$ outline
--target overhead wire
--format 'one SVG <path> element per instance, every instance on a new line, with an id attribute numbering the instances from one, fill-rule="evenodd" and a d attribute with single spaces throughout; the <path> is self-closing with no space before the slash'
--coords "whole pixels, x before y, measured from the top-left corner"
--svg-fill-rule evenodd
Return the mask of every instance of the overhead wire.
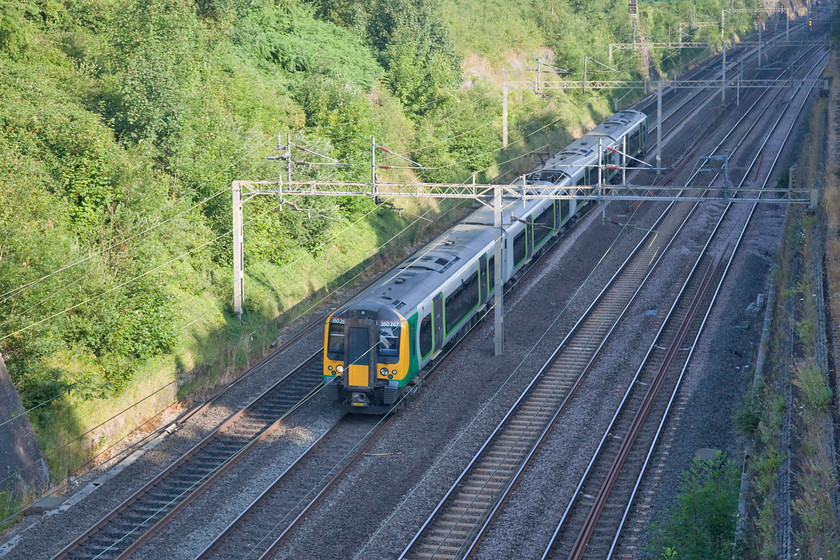
<path id="1" fill-rule="evenodd" d="M 96 299 L 100 298 L 114 290 L 140 278 L 141 278 L 158 269 L 184 257 L 187 254 L 195 252 L 232 233 L 232 231 L 228 231 L 207 242 L 200 246 L 193 248 L 187 253 L 180 255 L 145 273 L 136 276 L 126 281 L 119 285 L 112 288 L 76 305 L 61 311 L 36 323 L 30 325 L 23 329 L 14 332 L 0 338 L 1 341 L 6 338 L 13 336 L 31 328 L 38 324 L 62 314 Z M 69 391 L 66 391 L 36 405 L 25 411 L 27 415 L 31 412 L 66 394 Z M 245 224 L 249 223 L 258 218 L 274 210 L 275 209 L 271 209 L 246 221 Z M 65 289 L 65 285 L 61 290 L 42 300 L 39 304 L 53 297 Z M 30 310 L 39 305 L 35 304 L 28 309 Z M 361 217 L 359 221 L 365 218 L 369 213 Z M 297 261 L 285 265 L 290 266 Z M 7 320 L 4 324 L 8 324 L 9 320 Z M 81 279 L 77 279 L 74 283 L 79 281 Z M 132 356 L 134 355 L 126 357 L 129 358 L 134 357 Z M 0 426 L 4 425 L 0 422 Z"/>
<path id="2" fill-rule="evenodd" d="M 393 511 L 380 525 L 363 545 L 353 559 L 361 558 L 368 547 L 381 532 L 423 485 L 429 477 L 433 475 L 441 463 L 455 450 L 462 439 L 472 431 L 484 412 L 503 395 L 516 374 L 536 351 L 543 340 L 565 314 L 579 294 L 594 276 L 597 269 L 611 251 L 620 238 L 620 233 L 600 257 L 597 263 L 584 280 L 571 296 L 564 307 L 557 314 L 539 337 L 525 353 L 519 362 L 490 398 L 486 400 L 474 415 L 449 443 L 439 457 L 427 470 L 414 487 L 409 490 Z M 627 227 L 626 223 L 623 228 Z"/>
<path id="3" fill-rule="evenodd" d="M 232 234 L 232 229 L 224 233 L 219 235 L 199 245 L 133 277 L 123 281 L 98 294 L 55 313 L 43 318 L 13 332 L 0 336 L 0 342 L 14 336 L 28 331 L 32 328 L 82 306 L 97 300 L 112 292 L 133 282 L 149 275 L 169 265 L 205 248 L 219 240 Z M 271 211 L 273 210 L 267 210 L 263 215 Z"/>
<path id="4" fill-rule="evenodd" d="M 223 187 L 212 194 L 197 202 L 190 207 L 174 215 L 122 240 L 112 243 L 105 247 L 71 263 L 66 264 L 51 272 L 8 291 L 0 295 L 0 303 L 7 301 L 23 291 L 67 270 L 79 265 L 147 234 L 196 209 L 224 193 L 228 191 L 228 187 Z M 360 119 L 327 125 L 315 125 L 300 132 L 308 132 L 334 129 L 346 126 L 352 126 L 357 127 L 360 122 L 377 120 L 376 115 Z M 231 163 L 224 169 L 218 172 L 219 174 L 229 170 L 239 163 L 251 156 L 259 149 L 274 141 L 277 137 L 272 135 L 237 160 Z M 458 115 L 460 111 L 454 109 L 449 113 L 432 124 L 438 124 Z M 477 99 L 466 107 L 478 105 L 483 100 Z M 200 186 L 208 183 L 214 179 L 208 179 L 199 185 Z M 431 100 L 427 102 L 427 106 L 431 106 L 435 101 Z M 78 279 L 69 282 L 73 285 Z M 42 300 L 46 301 L 56 294 Z M 493 120 L 483 125 L 492 124 Z M 456 137 L 466 134 L 466 132 L 455 136 Z"/>
<path id="5" fill-rule="evenodd" d="M 167 387 L 178 381 L 177 379 L 157 389 L 126 407 L 121 411 L 96 425 L 54 450 L 50 454 L 56 453 L 62 449 L 79 440 L 98 428 L 117 418 Z M 125 362 L 141 354 L 145 350 L 166 339 L 174 337 L 180 332 L 217 311 L 213 310 L 204 313 L 165 335 L 149 343 L 144 347 L 136 350 L 133 354 L 121 357 Z M 58 394 L 27 409 L 21 413 L 0 423 L 0 427 L 27 416 L 39 408 L 66 395 L 79 387 L 71 386 Z M 248 223 L 276 210 L 272 208 L 265 211 L 247 221 Z M 206 246 L 218 239 L 230 235 L 233 231 L 231 230 L 204 244 Z M 160 266 L 168 264 L 185 256 L 181 255 Z M 204 248 L 202 245 L 191 250 L 194 252 Z M 99 298 L 107 292 L 104 292 L 98 296 Z"/>
<path id="6" fill-rule="evenodd" d="M 119 412 L 104 420 L 84 433 L 69 441 L 60 447 L 50 452 L 50 456 L 55 454 L 97 429 L 121 416 L 139 404 L 147 400 L 178 381 L 176 379 L 155 390 L 151 393 L 136 401 Z M 435 209 L 430 207 L 422 216 L 417 216 L 415 220 L 374 249 L 370 254 L 377 254 L 379 250 L 386 246 L 419 221 L 424 216 Z M 319 302 L 315 302 L 308 308 L 300 312 L 299 317 L 307 314 L 310 310 L 332 294 L 339 291 L 357 277 L 366 271 L 361 271 L 352 278 L 346 280 L 342 285 L 337 287 L 323 297 Z M 23 413 L 15 417 L 0 423 L 0 427 L 19 418 L 27 415 L 32 411 L 70 392 L 72 387 L 62 393 L 27 410 Z M 99 457 L 108 452 L 120 442 L 128 436 L 128 432 L 126 435 L 112 443 L 112 444 L 87 461 L 81 468 L 94 463 Z M 215 311 L 209 311 L 194 319 L 162 338 L 170 338 L 179 332 L 194 324 Z M 378 205 L 347 228 L 352 227 L 360 222 L 371 213 L 381 207 Z M 124 359 L 129 359 L 134 356 L 138 355 L 145 349 L 139 349 L 133 356 L 129 356 Z M 177 400 L 168 403 L 158 414 L 176 402 Z M 56 488 L 50 488 L 50 494 L 60 490 Z M 146 346 L 146 348 L 150 347 L 159 341 L 155 341 Z M 20 511 L 10 515 L 9 519 L 20 513 Z M 274 210 L 274 209 L 265 212 L 256 218 Z M 144 425 L 152 420 L 147 420 Z M 291 262 L 286 266 L 291 266 Z M 143 426 L 138 426 L 136 429 Z"/>
<path id="7" fill-rule="evenodd" d="M 61 312 L 52 315 L 28 326 L 24 328 L 4 336 L 0 340 L 3 340 L 10 337 L 30 329 L 38 325 L 63 313 L 65 313 L 80 306 L 90 302 L 111 292 L 133 281 L 148 275 L 157 270 L 165 266 L 183 258 L 188 255 L 198 251 L 209 245 L 226 236 L 232 232 L 227 232 L 227 233 L 220 235 L 209 241 L 192 249 L 191 250 L 165 262 L 147 271 L 142 274 L 138 275 L 133 278 L 126 281 L 104 292 L 85 301 L 75 305 Z M 109 249 L 120 245 L 129 241 L 134 238 L 135 238 L 144 233 L 151 231 L 156 228 L 159 227 L 167 222 L 172 220 L 178 217 L 208 201 L 217 196 L 223 192 L 225 192 L 228 188 L 224 188 L 202 201 L 201 201 L 189 209 L 182 212 L 171 217 L 167 220 L 149 228 L 141 233 L 126 239 L 118 243 L 111 246 L 107 249 L 103 250 L 102 252 Z M 412 224 L 407 225 L 406 227 L 380 246 L 381 247 L 389 243 L 394 239 L 401 234 L 412 225 L 419 220 L 415 220 Z M 269 143 L 269 139 L 253 149 L 248 155 L 249 157 L 255 151 Z M 557 121 L 553 121 L 553 122 L 546 125 L 528 135 L 526 135 L 523 139 L 542 130 Z M 33 410 L 36 408 L 54 400 L 55 396 L 54 398 L 39 404 L 29 410 Z M 328 240 L 318 246 L 319 249 L 327 244 L 333 240 Z M 290 262 L 285 265 L 287 267 L 300 261 L 300 258 L 295 261 Z M 484 126 L 486 126 L 494 123 L 496 119 L 492 121 L 488 121 Z M 333 237 L 333 239 L 342 233 L 343 232 L 337 232 Z M 363 219 L 370 213 L 369 211 L 367 215 L 366 213 L 359 221 Z M 239 162 L 236 162 L 228 166 L 228 170 L 232 165 L 234 165 Z M 521 110 L 525 108 L 521 106 L 516 109 Z M 486 153 L 493 153 L 500 150 L 496 150 Z M 454 113 L 445 117 L 447 118 L 451 117 Z M 387 193 L 383 193 L 383 196 L 387 197 Z M 468 158 L 463 161 L 468 161 L 472 158 Z M 240 161 L 248 156 L 245 156 L 238 161 Z M 513 159 L 508 161 L 512 161 L 518 158 Z M 427 211 L 427 213 L 432 210 L 431 209 Z M 455 135 L 456 138 L 460 135 Z M 530 103 L 536 102 L 535 100 Z M 379 207 L 375 207 L 374 210 L 377 208 Z M 262 214 L 263 215 L 269 211 Z M 256 218 L 255 216 L 252 220 Z M 273 138 L 270 140 L 273 141 Z M 189 323 L 188 325 L 193 323 Z M 136 406 L 136 404 L 132 406 Z M 250 222 L 251 220 L 247 221 Z M 461 134 L 467 134 L 466 133 Z M 181 328 L 187 328 L 186 327 Z"/>

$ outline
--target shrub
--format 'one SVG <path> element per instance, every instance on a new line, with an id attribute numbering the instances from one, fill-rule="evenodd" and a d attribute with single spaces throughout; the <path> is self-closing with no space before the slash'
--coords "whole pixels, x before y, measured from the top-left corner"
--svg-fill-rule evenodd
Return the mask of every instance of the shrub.
<path id="1" fill-rule="evenodd" d="M 652 552 L 664 554 L 670 549 L 677 553 L 671 556 L 689 560 L 730 560 L 732 555 L 732 544 L 734 539 L 740 476 L 736 463 L 726 460 L 724 453 L 718 452 L 713 459 L 705 460 L 695 457 L 688 471 L 682 473 L 676 507 L 670 510 L 663 522 L 653 526 Z"/>

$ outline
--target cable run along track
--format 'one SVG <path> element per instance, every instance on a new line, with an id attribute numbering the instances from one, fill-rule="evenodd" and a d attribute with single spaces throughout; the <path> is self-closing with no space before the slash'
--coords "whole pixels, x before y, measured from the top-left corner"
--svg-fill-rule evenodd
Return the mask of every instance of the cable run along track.
<path id="1" fill-rule="evenodd" d="M 632 281 L 634 267 L 629 261 L 648 262 L 651 268 L 655 265 L 654 256 L 639 249 L 625 264 L 621 276 L 628 275 L 628 280 L 623 287 L 614 279 L 544 367 L 467 467 L 402 554 L 401 558 L 460 558 L 469 555 L 477 544 L 493 516 L 596 356 L 621 314 L 638 292 L 629 286 L 642 286 L 636 275 Z M 689 292 L 696 295 L 677 312 L 685 317 L 670 335 L 675 348 L 658 358 L 665 372 L 681 352 L 680 343 L 693 335 L 690 318 L 705 316 L 701 302 L 710 307 L 704 298 L 714 277 L 722 281 L 722 272 L 715 266 L 707 264 L 705 273 L 691 279 L 693 285 Z M 597 522 L 599 511 L 592 526 L 580 529 L 582 545 L 578 543 L 579 551 L 585 550 Z M 606 550 L 600 548 L 593 554 L 586 554 L 590 558 L 605 558 Z M 653 391 L 643 399 L 649 406 L 656 400 L 657 392 Z M 660 236 L 670 237 L 667 227 L 660 227 Z M 583 554 L 573 553 L 569 558 L 582 558 Z M 643 420 L 647 413 L 643 411 L 638 414 Z M 638 405 L 630 410 L 641 410 Z M 552 553 L 551 557 L 562 557 Z"/>

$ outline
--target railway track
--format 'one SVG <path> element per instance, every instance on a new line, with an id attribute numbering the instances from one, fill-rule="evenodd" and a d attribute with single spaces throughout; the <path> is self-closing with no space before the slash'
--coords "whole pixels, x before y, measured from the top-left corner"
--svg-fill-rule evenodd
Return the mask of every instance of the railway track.
<path id="1" fill-rule="evenodd" d="M 705 266 L 702 262 L 711 258 L 707 251 L 718 232 L 725 237 L 729 231 L 741 229 L 734 245 L 723 243 L 720 259 L 728 262 L 725 268 L 708 265 L 702 283 L 695 274 L 687 282 L 683 294 L 694 294 L 691 305 L 678 301 L 675 314 L 670 315 L 649 351 L 648 358 L 636 376 L 647 388 L 642 406 L 625 407 L 625 402 L 634 391 L 640 394 L 635 380 L 604 436 L 561 519 L 542 558 L 597 559 L 612 558 L 631 506 L 668 415 L 703 327 L 728 270 L 753 216 L 757 202 L 753 204 L 746 217 L 730 216 L 730 201 L 700 256 L 694 270 Z M 680 306 L 692 310 L 696 304 L 698 309 L 684 313 L 680 311 Z M 805 102 L 805 97 L 796 112 L 797 116 Z M 691 340 L 691 345 L 682 347 L 685 340 Z M 657 371 L 652 379 L 647 370 Z M 692 281 L 700 286 L 697 290 L 691 286 Z M 667 347 L 666 360 L 660 357 Z M 614 435 L 623 433 L 625 437 L 616 439 Z M 633 468 L 625 469 L 627 463 L 634 464 Z M 765 185 L 770 176 L 769 170 L 765 177 Z M 715 291 L 709 292 L 710 286 L 715 286 Z M 782 120 L 781 115 L 773 128 Z"/>
<path id="2" fill-rule="evenodd" d="M 677 377 L 670 374 L 674 365 L 678 367 L 684 363 L 691 349 L 683 345 L 687 339 L 695 339 L 699 331 L 698 314 L 708 309 L 707 292 L 713 281 L 720 273 L 719 263 L 703 255 L 700 260 L 705 261 L 687 282 L 649 354 L 645 364 L 637 375 L 604 436 L 560 524 L 561 528 L 570 528 L 569 537 L 559 531 L 555 533 L 547 558 L 607 558 L 613 541 L 603 538 L 596 530 L 603 527 L 599 522 L 606 508 L 621 507 L 625 502 L 627 493 L 632 492 L 635 479 L 622 475 L 626 473 L 623 468 L 626 463 L 639 463 L 644 460 L 645 447 L 636 442 L 654 439 L 664 409 L 668 406 L 672 392 L 677 384 Z"/>
<path id="3" fill-rule="evenodd" d="M 331 429 L 320 438 L 296 461 L 284 472 L 208 546 L 198 555 L 196 559 L 254 559 L 267 557 L 294 524 L 331 485 L 357 456 L 364 453 L 374 440 L 376 434 L 391 420 L 368 415 L 351 415 L 341 420 L 341 429 Z"/>
<path id="4" fill-rule="evenodd" d="M 244 408 L 220 425 L 217 429 L 134 494 L 59 552 L 53 559 L 106 559 L 124 557 L 130 554 L 143 542 L 255 445 L 274 431 L 285 417 L 322 386 L 321 351 L 309 358 Z"/>
<path id="5" fill-rule="evenodd" d="M 352 415 L 344 415 L 341 421 L 337 422 L 285 471 L 197 556 L 195 560 L 214 558 L 268 558 L 292 532 L 308 511 L 316 506 L 324 496 L 340 479 L 342 474 L 357 461 L 385 430 L 395 416 L 391 415 L 384 418 Z M 506 295 L 520 282 L 529 276 L 537 262 L 550 253 L 551 247 L 547 247 L 520 276 L 505 287 Z M 454 345 L 448 348 L 423 375 L 421 383 L 431 377 L 437 369 L 445 364 L 454 349 Z M 476 319 L 464 337 L 469 336 L 481 319 Z"/>
<path id="6" fill-rule="evenodd" d="M 496 511 L 572 394 L 577 380 L 582 378 L 601 346 L 598 341 L 612 329 L 603 326 L 617 322 L 621 315 L 608 313 L 615 305 L 607 304 L 603 310 L 589 310 L 590 323 L 603 325 L 597 338 L 592 336 L 597 331 L 576 327 L 480 450 L 403 552 L 403 558 L 461 558 L 471 553 Z M 567 370 L 566 380 L 560 381 L 551 378 L 551 370 Z M 581 528 L 585 543 L 589 541 L 593 528 Z M 628 304 L 637 293 L 624 288 Z M 684 326 L 680 341 L 690 334 Z M 678 352 L 674 350 L 669 360 L 673 360 Z M 653 396 L 645 402 L 657 400 Z M 643 418 L 648 413 L 640 413 Z"/>
<path id="7" fill-rule="evenodd" d="M 654 225 L 540 371 L 453 485 L 403 552 L 400 558 L 462 558 L 471 551 L 499 504 L 559 415 L 597 356 L 606 340 L 674 238 L 657 234 L 666 219 L 674 219 L 675 215 L 666 211 Z M 682 216 L 685 224 L 687 213 Z"/>
<path id="8" fill-rule="evenodd" d="M 663 108 L 667 107 L 667 112 L 662 115 L 663 127 L 662 137 L 664 142 L 672 135 L 679 131 L 680 127 L 699 109 L 717 96 L 721 90 L 715 86 L 702 90 L 677 90 L 666 86 L 663 92 Z M 729 58 L 726 68 L 726 76 L 736 75 L 739 64 L 743 72 L 744 66 L 757 59 L 758 50 L 754 45 L 746 44 L 737 44 L 728 50 Z M 688 72 L 683 79 L 690 80 L 713 79 L 721 73 L 720 63 L 713 58 L 709 61 Z M 655 117 L 657 109 L 656 94 L 652 93 L 634 107 L 648 114 L 654 124 L 657 120 Z M 778 37 L 772 34 L 764 39 L 766 48 L 772 48 Z M 794 34 L 798 31 L 804 32 L 805 28 L 804 24 L 795 24 L 791 30 Z M 654 133 L 656 129 L 655 124 L 650 127 L 650 134 Z M 757 76 L 758 70 L 752 72 Z M 741 79 L 750 77 L 746 75 Z"/>

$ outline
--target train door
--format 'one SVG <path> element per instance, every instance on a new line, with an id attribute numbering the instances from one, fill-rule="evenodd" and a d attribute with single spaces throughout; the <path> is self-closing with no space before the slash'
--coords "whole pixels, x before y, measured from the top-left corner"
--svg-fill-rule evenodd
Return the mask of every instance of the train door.
<path id="1" fill-rule="evenodd" d="M 535 226 L 533 216 L 528 219 L 526 227 L 527 233 L 526 247 L 527 249 L 527 257 L 529 261 L 533 256 L 534 249 L 535 245 Z"/>
<path id="2" fill-rule="evenodd" d="M 376 377 L 376 345 L 378 341 L 378 323 L 374 320 L 363 318 L 347 319 L 346 329 L 345 362 L 347 366 L 346 379 L 347 389 L 351 391 L 372 391 Z"/>
<path id="3" fill-rule="evenodd" d="M 486 277 L 488 273 L 487 263 L 488 259 L 486 253 L 479 256 L 478 275 L 479 305 L 479 307 L 487 301 L 488 296 Z M 490 274 L 492 274 L 491 270 Z"/>
<path id="4" fill-rule="evenodd" d="M 435 347 L 436 351 L 441 349 L 443 345 L 444 332 L 443 329 L 443 297 L 442 293 L 439 293 L 433 297 L 433 311 L 434 337 Z"/>

